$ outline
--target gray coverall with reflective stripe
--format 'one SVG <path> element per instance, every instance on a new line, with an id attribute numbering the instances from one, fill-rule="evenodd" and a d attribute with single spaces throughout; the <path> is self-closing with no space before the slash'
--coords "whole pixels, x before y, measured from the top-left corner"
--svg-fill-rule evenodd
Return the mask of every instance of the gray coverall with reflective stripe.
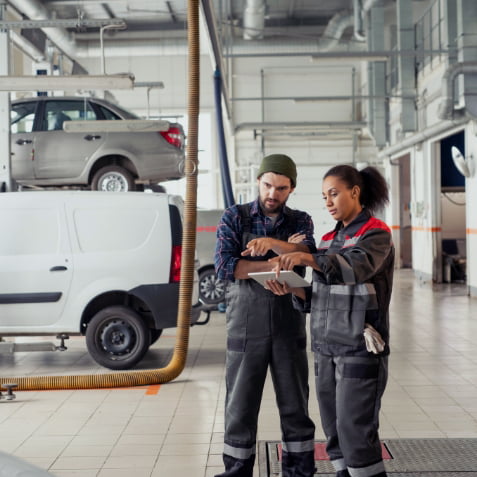
<path id="1" fill-rule="evenodd" d="M 323 237 L 314 259 L 322 271 L 313 271 L 313 288 L 311 297 L 311 325 L 312 347 L 315 353 L 315 381 L 323 429 L 327 437 L 327 451 L 336 471 L 347 469 L 351 477 L 385 477 L 385 472 L 378 433 L 380 404 L 387 380 L 387 366 L 389 350 L 389 322 L 388 311 L 392 286 L 394 255 L 391 233 L 387 226 L 364 210 L 351 224 L 343 228 L 338 224 L 336 229 Z M 371 324 L 382 336 L 386 343 L 384 352 L 376 355 L 367 351 L 363 334 L 365 322 Z M 309 300 L 301 310 L 308 311 L 310 304 Z M 297 305 L 304 304 L 300 300 L 294 299 Z"/>
<path id="2" fill-rule="evenodd" d="M 282 457 L 282 477 L 312 477 L 314 473 L 314 425 L 308 415 L 308 399 L 309 395 L 306 341 L 305 315 L 294 309 L 290 296 L 276 296 L 252 279 L 231 282 L 227 291 L 227 390 L 225 416 L 224 458 L 225 470 L 219 477 L 252 477 L 255 457 L 257 422 L 265 379 L 269 367 L 275 391 L 281 422 L 283 452 Z M 256 236 L 244 231 L 242 236 L 243 247 Z M 284 230 L 281 236 L 275 237 L 286 241 L 294 231 Z"/>

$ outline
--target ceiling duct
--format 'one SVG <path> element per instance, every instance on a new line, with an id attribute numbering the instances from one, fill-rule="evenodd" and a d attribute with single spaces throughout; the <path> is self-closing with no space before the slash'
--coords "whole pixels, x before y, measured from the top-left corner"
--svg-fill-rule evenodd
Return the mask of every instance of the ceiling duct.
<path id="1" fill-rule="evenodd" d="M 362 42 L 366 41 L 366 37 L 364 33 L 364 19 L 365 15 L 377 2 L 377 0 L 353 0 L 354 31 L 354 37 L 357 41 Z"/>
<path id="2" fill-rule="evenodd" d="M 246 40 L 252 40 L 263 39 L 265 20 L 265 0 L 247 0 L 244 11 L 243 22 L 243 38 Z"/>
<path id="3" fill-rule="evenodd" d="M 77 55 L 77 45 L 71 38 L 68 32 L 62 28 L 56 28 L 44 27 L 43 31 L 51 41 L 67 55 L 71 58 L 75 58 Z M 9 0 L 9 3 L 31 20 L 46 20 L 50 19 L 49 13 L 46 7 L 36 0 Z"/>
<path id="4" fill-rule="evenodd" d="M 456 77 L 461 74 L 470 74 L 477 75 L 477 62 L 460 62 L 452 65 L 447 69 L 442 78 L 442 99 L 438 109 L 438 117 L 441 119 L 446 119 L 453 120 L 456 116 L 456 112 L 454 108 L 455 99 L 454 94 L 454 86 Z M 465 99 L 466 109 L 473 118 L 477 118 L 477 98 L 475 95 L 465 94 Z"/>
<path id="5" fill-rule="evenodd" d="M 364 42 L 366 39 L 364 35 L 363 19 L 363 15 L 362 0 L 353 0 L 353 4 L 354 26 L 354 38 L 359 41 Z"/>
<path id="6" fill-rule="evenodd" d="M 332 17 L 319 41 L 318 46 L 319 51 L 327 51 L 331 49 L 337 45 L 345 30 L 349 27 L 354 25 L 354 16 L 348 11 L 339 12 Z"/>
<path id="7" fill-rule="evenodd" d="M 10 31 L 10 38 L 17 48 L 18 48 L 26 55 L 36 62 L 44 61 L 45 57 L 45 54 L 39 50 L 30 42 L 23 36 L 19 34 L 14 31 Z"/>
<path id="8" fill-rule="evenodd" d="M 230 56 L 237 54 L 258 53 L 271 53 L 287 55 L 292 53 L 301 54 L 310 54 L 324 52 L 331 49 L 338 50 L 342 47 L 349 51 L 363 51 L 364 43 L 352 42 L 346 45 L 339 45 L 339 41 L 344 31 L 354 23 L 353 13 L 347 12 L 341 12 L 331 19 L 320 41 L 306 39 L 292 40 L 288 39 L 282 43 L 276 39 L 265 39 L 252 43 L 248 40 L 240 39 L 235 39 L 233 43 Z M 187 54 L 187 39 L 175 38 L 161 38 L 153 42 L 147 38 L 132 41 L 126 37 L 121 40 L 119 33 L 113 41 L 104 41 L 104 54 L 107 58 L 132 56 L 139 49 L 141 56 L 176 55 Z M 76 60 L 102 57 L 98 32 L 98 40 L 82 40 L 79 35 L 75 36 L 69 33 L 65 28 L 57 27 L 43 27 L 43 31 L 58 48 L 69 57 Z M 244 27 L 255 39 L 263 35 L 266 7 L 264 0 L 247 0 L 248 15 L 244 15 Z M 34 20 L 50 20 L 50 14 L 46 7 L 38 0 L 9 0 L 10 4 L 29 19 Z M 364 0 L 363 7 L 363 13 L 374 4 L 377 0 Z M 203 53 L 207 53 L 205 47 Z"/>

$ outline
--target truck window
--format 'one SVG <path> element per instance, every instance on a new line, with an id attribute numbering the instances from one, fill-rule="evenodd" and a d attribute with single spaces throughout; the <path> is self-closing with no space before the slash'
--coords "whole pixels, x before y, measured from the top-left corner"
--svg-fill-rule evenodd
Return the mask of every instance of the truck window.
<path id="1" fill-rule="evenodd" d="M 9 255 L 19 255 L 48 254 L 57 252 L 59 248 L 59 219 L 57 210 L 47 209 L 9 209 L 7 210 L 0 210 L 0 221 L 3 231 L 0 235 L 0 255 L 4 256 Z"/>
<path id="2" fill-rule="evenodd" d="M 129 209 L 117 210 L 119 209 L 76 209 L 74 212 L 74 222 L 80 248 L 82 252 L 86 253 L 108 251 L 124 251 L 138 248 L 144 245 L 148 239 L 154 227 L 154 224 L 158 217 L 157 211 L 153 210 Z M 111 218 L 111 214 L 114 214 L 114 219 Z"/>

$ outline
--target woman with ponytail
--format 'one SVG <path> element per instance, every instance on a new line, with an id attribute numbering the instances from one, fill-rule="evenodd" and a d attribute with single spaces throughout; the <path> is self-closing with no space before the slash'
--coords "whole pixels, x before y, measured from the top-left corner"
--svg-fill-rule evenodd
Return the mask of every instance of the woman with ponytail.
<path id="1" fill-rule="evenodd" d="M 394 264 L 394 251 L 390 228 L 373 214 L 388 202 L 388 187 L 384 178 L 376 168 L 368 167 L 360 171 L 349 165 L 339 165 L 330 169 L 323 178 L 322 193 L 328 211 L 337 222 L 335 229 L 324 235 L 316 253 L 295 252 L 281 255 L 272 259 L 276 266 L 277 276 L 281 270 L 291 270 L 297 265 L 311 266 L 313 270 L 313 284 L 308 288 L 291 288 L 274 280 L 267 282 L 269 288 L 277 295 L 293 293 L 295 306 L 300 310 L 311 313 L 311 328 L 312 346 L 315 357 L 315 382 L 322 424 L 327 440 L 327 451 L 338 477 L 386 477 L 378 433 L 381 399 L 387 382 L 389 346 L 389 305 L 391 294 Z"/>

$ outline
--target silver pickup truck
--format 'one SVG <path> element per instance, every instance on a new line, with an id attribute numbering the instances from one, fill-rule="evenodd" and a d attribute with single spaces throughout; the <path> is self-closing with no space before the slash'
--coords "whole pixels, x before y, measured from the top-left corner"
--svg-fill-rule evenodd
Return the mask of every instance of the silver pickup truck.
<path id="1" fill-rule="evenodd" d="M 225 296 L 226 283 L 216 277 L 214 266 L 214 253 L 215 249 L 217 225 L 223 213 L 222 209 L 212 209 L 208 210 L 197 210 L 197 242 L 196 246 L 197 252 L 197 257 L 200 263 L 199 274 L 199 300 L 205 305 L 213 307 L 215 305 L 220 309 L 220 305 L 224 302 Z"/>

